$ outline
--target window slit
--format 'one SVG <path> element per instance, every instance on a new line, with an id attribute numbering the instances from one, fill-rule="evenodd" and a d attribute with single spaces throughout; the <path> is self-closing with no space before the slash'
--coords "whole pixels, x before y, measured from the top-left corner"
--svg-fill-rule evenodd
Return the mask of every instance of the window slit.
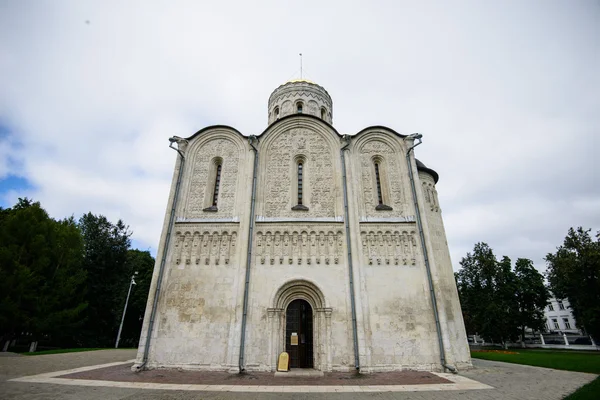
<path id="1" fill-rule="evenodd" d="M 376 184 L 378 200 L 378 204 L 381 205 L 383 204 L 382 194 L 380 178 L 379 163 L 375 163 L 375 170 Z"/>
<path id="2" fill-rule="evenodd" d="M 215 183 L 213 197 L 212 206 L 216 207 L 217 205 L 219 190 L 221 175 L 221 164 L 219 164 L 218 166 L 217 164 Z"/>
<path id="3" fill-rule="evenodd" d="M 297 204 L 302 206 L 303 194 L 303 163 L 299 161 L 298 166 L 298 200 Z"/>

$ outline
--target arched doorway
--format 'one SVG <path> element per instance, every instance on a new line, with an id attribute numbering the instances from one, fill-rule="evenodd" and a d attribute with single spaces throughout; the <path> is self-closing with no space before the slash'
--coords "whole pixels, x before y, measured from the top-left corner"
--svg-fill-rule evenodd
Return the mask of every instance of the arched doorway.
<path id="1" fill-rule="evenodd" d="M 308 354 L 302 358 L 298 358 L 298 361 L 304 360 L 305 367 L 326 371 L 332 371 L 331 336 L 331 323 L 332 309 L 328 305 L 322 292 L 316 284 L 304 279 L 294 279 L 284 283 L 273 296 L 272 307 L 267 309 L 270 334 L 269 339 L 269 357 L 271 370 L 276 372 L 279 353 L 285 351 L 291 355 L 291 335 L 294 331 L 298 334 L 304 332 L 304 347 Z M 310 327 L 295 326 L 287 323 L 295 318 L 298 324 L 302 321 L 302 303 L 304 306 L 306 322 L 310 321 Z M 302 337 L 298 335 L 298 348 L 293 351 L 299 351 Z M 294 368 L 299 368 L 295 362 L 289 365 Z M 296 313 L 294 318 L 294 308 Z"/>
<path id="2" fill-rule="evenodd" d="M 290 357 L 290 368 L 313 368 L 313 313 L 312 308 L 306 300 L 300 299 L 296 299 L 289 304 L 286 310 L 286 332 L 285 336 L 286 344 L 286 350 Z"/>

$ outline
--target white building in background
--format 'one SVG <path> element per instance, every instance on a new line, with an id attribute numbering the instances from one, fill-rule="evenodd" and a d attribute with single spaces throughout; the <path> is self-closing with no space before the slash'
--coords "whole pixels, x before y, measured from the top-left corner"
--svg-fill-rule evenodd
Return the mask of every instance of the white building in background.
<path id="1" fill-rule="evenodd" d="M 568 300 L 560 300 L 552 297 L 544 310 L 544 312 L 546 319 L 546 327 L 549 332 L 559 332 L 581 334 L 581 331 L 577 328 L 576 321 L 572 313 Z"/>
<path id="2" fill-rule="evenodd" d="M 268 104 L 268 127 L 257 136 L 246 136 L 230 126 L 208 126 L 187 138 L 171 137 L 179 152 L 153 278 L 135 368 L 163 367 L 230 371 L 247 370 L 276 371 L 278 355 L 285 350 L 290 354 L 290 366 L 325 371 L 347 371 L 355 368 L 363 372 L 409 369 L 438 370 L 471 367 L 470 355 L 436 189 L 438 174 L 414 158 L 412 148 L 420 142 L 418 135 L 404 135 L 384 126 L 370 126 L 351 136 L 341 134 L 332 126 L 333 102 L 324 87 L 301 79 L 280 85 L 271 95 Z"/>

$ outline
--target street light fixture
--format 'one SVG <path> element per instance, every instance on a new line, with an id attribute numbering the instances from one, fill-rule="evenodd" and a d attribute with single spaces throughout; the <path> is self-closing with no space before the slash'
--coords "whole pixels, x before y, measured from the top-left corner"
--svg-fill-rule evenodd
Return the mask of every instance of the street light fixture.
<path id="1" fill-rule="evenodd" d="M 116 341 L 115 348 L 118 348 L 119 343 L 123 325 L 125 317 L 129 299 L 132 287 L 132 286 L 136 284 L 135 280 L 134 282 L 134 277 L 139 273 L 135 270 L 134 275 L 131 276 L 130 284 L 125 304 L 122 317 Z"/>

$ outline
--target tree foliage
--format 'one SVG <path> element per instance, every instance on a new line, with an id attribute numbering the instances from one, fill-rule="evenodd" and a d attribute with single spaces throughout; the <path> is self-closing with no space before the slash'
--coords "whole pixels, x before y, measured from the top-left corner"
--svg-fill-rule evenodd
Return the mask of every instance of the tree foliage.
<path id="1" fill-rule="evenodd" d="M 132 288 L 125 320 L 121 336 L 120 347 L 137 347 L 142 326 L 155 261 L 149 251 L 143 251 L 135 249 L 129 249 L 127 255 L 126 269 L 131 277 L 137 272 L 135 279 L 136 284 Z M 127 293 L 123 291 L 121 299 L 121 307 L 123 307 Z"/>
<path id="2" fill-rule="evenodd" d="M 12 338 L 22 332 L 28 332 L 34 340 L 51 337 L 57 342 L 68 341 L 83 322 L 84 317 L 83 313 L 87 306 L 85 299 L 85 287 L 86 275 L 81 266 L 83 255 L 83 242 L 77 225 L 72 218 L 59 221 L 50 218 L 38 201 L 34 203 L 27 199 L 19 199 L 18 203 L 12 208 L 0 210 L 0 296 L 0 333 L 4 339 Z"/>
<path id="3" fill-rule="evenodd" d="M 491 249 L 486 243 L 477 243 L 472 253 L 468 253 L 460 262 L 461 270 L 456 274 L 457 284 L 466 326 L 468 332 L 477 333 L 489 340 L 502 343 L 516 339 L 525 326 L 538 330 L 543 322 L 543 309 L 546 304 L 548 296 L 547 290 L 544 286 L 542 276 L 533 266 L 532 260 L 518 259 L 513 272 L 510 258 L 504 256 L 499 262 Z"/>
<path id="4" fill-rule="evenodd" d="M 524 338 L 526 326 L 536 331 L 541 331 L 545 330 L 545 317 L 543 311 L 547 304 L 550 296 L 548 289 L 545 285 L 543 276 L 534 266 L 532 261 L 528 259 L 520 258 L 516 260 L 515 271 L 517 286 L 516 296 L 519 310 L 517 316 L 518 324 L 521 328 L 521 334 Z"/>
<path id="5" fill-rule="evenodd" d="M 108 221 L 106 217 L 87 213 L 80 218 L 79 222 L 84 244 L 84 251 L 83 268 L 88 274 L 87 295 L 89 305 L 87 311 L 88 320 L 82 334 L 82 339 L 88 346 L 101 347 L 107 347 L 113 343 L 117 333 L 124 301 L 123 293 L 127 293 L 130 276 L 126 266 L 131 233 L 121 219 L 115 224 Z"/>
<path id="6" fill-rule="evenodd" d="M 596 241 L 591 237 L 590 230 L 584 230 L 581 226 L 576 229 L 570 228 L 562 246 L 558 247 L 556 253 L 549 253 L 546 257 L 547 267 L 547 275 L 551 290 L 557 298 L 567 298 L 569 302 L 578 326 L 584 328 L 586 332 L 592 336 L 596 342 L 600 342 L 600 231 L 596 235 Z"/>
<path id="7" fill-rule="evenodd" d="M 136 346 L 139 339 L 140 329 L 151 278 L 154 260 L 149 252 L 130 249 L 130 232 L 122 220 L 113 225 L 105 216 L 86 213 L 77 222 L 73 217 L 61 220 L 52 219 L 39 203 L 26 199 L 20 199 L 14 207 L 0 210 L 0 340 L 0 347 L 7 340 L 18 337 L 24 333 L 30 341 L 42 341 L 53 346 L 87 346 L 104 347 L 113 346 L 122 314 L 130 278 L 134 271 L 139 272 L 131 297 L 123 332 L 124 344 Z"/>

